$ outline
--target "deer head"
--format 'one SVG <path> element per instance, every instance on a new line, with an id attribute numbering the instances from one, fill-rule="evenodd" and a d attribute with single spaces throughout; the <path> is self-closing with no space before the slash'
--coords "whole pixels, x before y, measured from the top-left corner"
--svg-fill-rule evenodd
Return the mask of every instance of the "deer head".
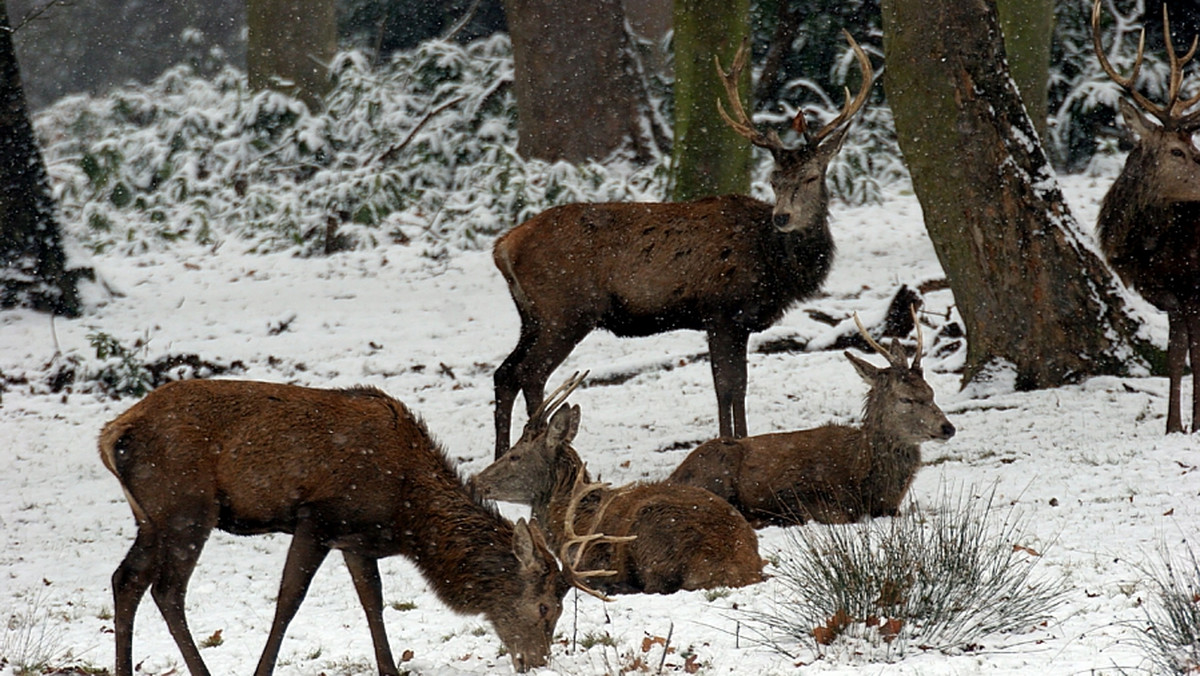
<path id="1" fill-rule="evenodd" d="M 770 151 L 776 165 L 770 179 L 775 194 L 774 223 L 776 228 L 783 232 L 803 230 L 826 216 L 828 200 L 825 178 L 828 165 L 843 143 L 853 117 L 864 105 L 873 83 L 873 69 L 866 54 L 847 31 L 843 32 L 857 59 L 862 75 L 862 82 L 858 94 L 852 99 L 847 88 L 845 104 L 839 114 L 814 133 L 806 121 L 802 110 L 798 111 L 792 121 L 792 128 L 801 135 L 802 143 L 796 148 L 787 148 L 774 130 L 763 132 L 757 129 L 742 105 L 737 85 L 750 56 L 748 40 L 740 46 L 728 73 L 716 59 L 717 70 L 726 90 L 733 116 L 728 113 L 718 99 L 718 111 L 726 122 L 739 134 L 755 145 Z"/>

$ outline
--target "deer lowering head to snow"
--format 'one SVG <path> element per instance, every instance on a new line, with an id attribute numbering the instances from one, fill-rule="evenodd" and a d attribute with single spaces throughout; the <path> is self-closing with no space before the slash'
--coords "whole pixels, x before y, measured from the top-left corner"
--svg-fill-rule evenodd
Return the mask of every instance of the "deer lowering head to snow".
<path id="1" fill-rule="evenodd" d="M 802 523 L 810 520 L 825 523 L 846 523 L 869 517 L 895 515 L 920 465 L 920 442 L 950 439 L 956 430 L 934 402 L 934 393 L 922 376 L 920 327 L 916 352 L 910 365 L 899 342 L 893 341 L 890 351 L 872 339 L 859 323 L 861 335 L 890 364 L 882 369 L 846 351 L 846 356 L 869 386 L 861 426 L 829 425 L 807 430 L 760 435 L 739 439 L 717 438 L 696 448 L 669 477 L 669 482 L 704 488 L 729 501 L 755 525 Z"/>
<path id="2" fill-rule="evenodd" d="M 117 676 L 132 676 L 132 632 L 137 606 L 148 588 L 193 676 L 209 674 L 190 633 L 184 611 L 187 582 L 212 528 L 237 534 L 292 533 L 270 636 L 254 674 L 264 676 L 272 673 L 287 624 L 296 612 L 318 567 L 332 548 L 341 551 L 366 615 L 380 674 L 399 675 L 385 633 L 378 558 L 401 554 L 414 562 L 442 601 L 458 612 L 483 614 L 492 624 L 519 672 L 545 665 L 563 597 L 574 578 L 558 565 L 536 524 L 510 523 L 472 496 L 422 422 L 401 403 L 374 389 L 325 390 L 259 382 L 194 380 L 163 385 L 104 427 L 98 442 L 103 463 L 118 478 L 137 521 L 137 538 L 113 576 Z"/>
<path id="3" fill-rule="evenodd" d="M 728 195 L 684 203 L 630 203 L 570 204 L 549 209 L 500 236 L 494 246 L 494 261 L 507 282 L 522 322 L 518 344 L 495 372 L 496 459 L 508 448 L 512 410 L 518 391 L 523 393 L 529 414 L 539 408 L 548 376 L 591 331 L 600 327 L 622 337 L 650 335 L 679 328 L 706 331 L 717 399 L 720 434 L 728 436 L 745 436 L 746 349 L 749 335 L 773 325 L 790 306 L 814 295 L 827 276 L 835 250 L 827 223 L 829 198 L 825 182 L 827 166 L 840 148 L 855 113 L 863 107 L 873 82 L 869 58 L 847 33 L 862 72 L 862 88 L 831 121 L 812 134 L 801 110 L 792 122 L 804 141 L 798 148 L 785 148 L 777 133 L 758 131 L 741 105 L 736 85 L 749 57 L 744 44 L 729 73 L 720 70 L 734 115 L 721 114 L 739 134 L 772 153 L 776 165 L 771 179 L 777 201 L 772 205 L 743 195 Z"/>
<path id="4" fill-rule="evenodd" d="M 1200 232 L 1200 153 L 1191 138 L 1200 128 L 1200 110 L 1187 111 L 1200 103 L 1200 93 L 1182 99 L 1183 67 L 1196 53 L 1197 41 L 1184 56 L 1178 57 L 1173 47 L 1165 3 L 1163 21 L 1164 39 L 1170 66 L 1167 103 L 1158 106 L 1136 90 L 1136 82 L 1143 57 L 1144 31 L 1130 77 L 1119 76 L 1106 57 L 1100 39 L 1100 0 L 1095 0 L 1091 17 L 1094 48 L 1103 70 L 1133 99 L 1137 107 L 1122 98 L 1120 108 L 1124 122 L 1137 138 L 1123 169 L 1102 202 L 1096 231 L 1104 256 L 1120 278 L 1152 304 L 1167 313 L 1169 326 L 1167 361 L 1169 396 L 1166 432 L 1182 432 L 1181 385 L 1184 368 L 1190 354 L 1194 387 L 1192 430 L 1200 429 Z"/>
<path id="5" fill-rule="evenodd" d="M 742 586 L 761 581 L 763 560 L 759 557 L 755 532 L 741 515 L 725 501 L 704 490 L 688 486 L 659 483 L 637 483 L 615 488 L 593 482 L 571 443 L 578 430 L 581 414 L 578 406 L 563 405 L 568 394 L 583 380 L 579 375 L 552 394 L 529 421 L 520 440 L 506 454 L 471 480 L 480 496 L 531 505 L 533 518 L 547 525 L 551 542 L 561 547 L 563 560 L 572 562 L 571 568 L 595 568 L 613 570 L 616 574 L 588 581 L 594 588 L 610 593 L 670 593 L 680 590 Z M 610 540 L 572 556 L 567 546 L 598 530 L 609 536 L 632 537 L 630 541 Z"/>

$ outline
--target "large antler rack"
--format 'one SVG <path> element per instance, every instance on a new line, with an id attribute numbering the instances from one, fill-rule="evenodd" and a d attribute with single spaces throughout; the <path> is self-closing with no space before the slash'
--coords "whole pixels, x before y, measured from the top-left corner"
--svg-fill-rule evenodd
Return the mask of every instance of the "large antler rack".
<path id="1" fill-rule="evenodd" d="M 605 601 L 613 599 L 582 582 L 584 578 L 611 577 L 618 574 L 617 570 L 601 569 L 579 571 L 578 568 L 583 559 L 586 549 L 596 543 L 616 544 L 635 540 L 637 536 L 613 536 L 595 532 L 606 510 L 616 496 L 616 492 L 601 496 L 601 501 L 591 520 L 591 526 L 584 535 L 579 535 L 575 529 L 576 513 L 581 502 L 590 493 L 607 488 L 610 484 L 598 482 L 585 483 L 586 468 L 579 468 L 565 514 L 563 540 L 560 546 L 560 560 L 571 576 L 573 585 L 582 591 Z M 573 546 L 575 549 L 574 554 L 570 553 Z"/>
<path id="2" fill-rule="evenodd" d="M 1091 26 L 1094 50 L 1102 68 L 1109 77 L 1128 94 L 1139 107 L 1160 121 L 1166 130 L 1195 131 L 1200 125 L 1200 109 L 1187 114 L 1187 110 L 1200 103 L 1200 91 L 1188 99 L 1180 99 L 1183 81 L 1183 68 L 1194 56 L 1200 43 L 1200 36 L 1194 39 L 1189 50 L 1181 57 L 1177 55 L 1172 42 L 1167 7 L 1167 3 L 1163 4 L 1163 31 L 1170 69 L 1167 102 L 1161 106 L 1151 101 L 1136 89 L 1136 80 L 1144 59 L 1145 32 L 1144 27 L 1140 34 L 1138 47 L 1131 73 L 1128 77 L 1122 77 L 1111 64 L 1105 54 L 1100 37 L 1100 8 L 1102 0 L 1094 0 L 1091 18 Z"/>
<path id="3" fill-rule="evenodd" d="M 871 337 L 859 318 L 857 313 L 853 313 L 853 319 L 862 338 L 878 353 L 885 358 L 892 367 L 900 369 L 909 369 L 920 372 L 920 366 L 923 350 L 923 336 L 916 310 L 917 306 L 914 302 L 910 307 L 910 312 L 917 335 L 915 352 L 910 365 L 897 345 L 893 344 L 893 350 L 887 349 Z"/>
<path id="4" fill-rule="evenodd" d="M 739 83 L 749 58 L 749 42 L 747 38 L 739 47 L 729 71 L 724 70 L 718 57 L 714 57 L 719 77 L 724 85 L 733 115 L 728 114 L 719 98 L 717 104 L 719 114 L 738 134 L 746 138 L 754 145 L 776 152 L 785 149 L 781 139 L 773 129 L 763 132 L 756 127 L 744 109 L 739 92 Z M 868 57 L 848 31 L 842 31 L 855 55 L 862 74 L 862 82 L 858 94 L 851 99 L 849 88 L 845 89 L 845 103 L 838 115 L 814 134 L 807 124 L 803 110 L 798 110 L 792 122 L 792 128 L 803 136 L 810 147 L 815 145 L 849 121 L 865 104 L 873 83 L 874 72 Z"/>

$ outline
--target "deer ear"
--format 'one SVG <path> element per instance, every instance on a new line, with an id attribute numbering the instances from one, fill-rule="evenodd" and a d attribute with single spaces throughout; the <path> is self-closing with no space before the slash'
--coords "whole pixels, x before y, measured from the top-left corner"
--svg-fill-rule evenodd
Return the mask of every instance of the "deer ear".
<path id="1" fill-rule="evenodd" d="M 550 419 L 546 435 L 548 446 L 556 446 L 573 441 L 578 431 L 581 417 L 580 406 L 565 405 L 559 408 Z"/>
<path id="2" fill-rule="evenodd" d="M 544 567 L 544 562 L 538 554 L 536 543 L 537 534 L 531 531 L 531 526 L 521 517 L 514 525 L 513 546 L 513 552 L 523 569 L 531 569 L 536 570 L 540 567 Z"/>
<path id="3" fill-rule="evenodd" d="M 844 354 L 850 361 L 862 378 L 869 383 L 875 382 L 881 369 L 845 350 Z"/>
<path id="4" fill-rule="evenodd" d="M 1132 104 L 1123 98 L 1119 100 L 1119 108 L 1123 119 L 1126 125 L 1134 134 L 1140 138 L 1146 137 L 1155 126 Z"/>

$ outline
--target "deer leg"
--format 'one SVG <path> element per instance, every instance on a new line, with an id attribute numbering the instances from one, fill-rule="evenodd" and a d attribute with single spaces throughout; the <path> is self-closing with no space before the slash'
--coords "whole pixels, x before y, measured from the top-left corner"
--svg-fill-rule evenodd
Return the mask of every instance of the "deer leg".
<path id="1" fill-rule="evenodd" d="M 380 576 L 376 559 L 343 550 L 343 556 L 365 612 L 374 647 L 379 673 L 383 676 L 399 676 L 390 647 L 383 619 L 383 606 Z"/>
<path id="2" fill-rule="evenodd" d="M 305 514 L 301 514 L 288 552 L 279 591 L 275 615 L 267 643 L 255 671 L 255 676 L 270 676 L 273 671 L 287 626 L 293 618 L 305 596 L 313 577 L 330 550 L 315 535 L 315 527 Z"/>
<path id="3" fill-rule="evenodd" d="M 202 518 L 181 528 L 168 528 L 159 531 L 157 553 L 157 575 L 151 586 L 151 593 L 177 645 L 192 676 L 208 676 L 209 672 L 204 664 L 187 623 L 185 612 L 186 587 L 212 527 Z"/>
<path id="4" fill-rule="evenodd" d="M 139 528 L 135 541 L 124 559 L 111 577 L 114 597 L 114 629 L 116 649 L 115 676 L 132 676 L 133 671 L 132 650 L 133 625 L 139 603 L 154 579 L 159 563 L 156 538 L 152 526 L 143 523 Z"/>
<path id="5" fill-rule="evenodd" d="M 747 385 L 747 348 L 749 332 L 741 328 L 724 326 L 708 329 L 709 350 L 718 407 L 719 436 L 739 438 L 746 436 L 745 401 Z"/>
<path id="6" fill-rule="evenodd" d="M 537 335 L 536 329 L 532 329 L 533 323 L 522 315 L 521 333 L 516 347 L 497 369 L 494 375 L 495 401 L 494 421 L 496 433 L 495 446 L 495 459 L 499 459 L 509 449 L 512 411 L 518 391 L 520 391 L 521 373 L 527 360 L 530 349 L 536 341 Z"/>
<path id="7" fill-rule="evenodd" d="M 1167 355 L 1167 367 L 1169 382 L 1169 396 L 1167 422 L 1167 433 L 1184 432 L 1181 417 L 1181 384 L 1184 367 L 1187 356 L 1187 347 L 1188 343 L 1186 326 L 1184 318 L 1174 313 L 1168 313 L 1169 335 Z"/>

